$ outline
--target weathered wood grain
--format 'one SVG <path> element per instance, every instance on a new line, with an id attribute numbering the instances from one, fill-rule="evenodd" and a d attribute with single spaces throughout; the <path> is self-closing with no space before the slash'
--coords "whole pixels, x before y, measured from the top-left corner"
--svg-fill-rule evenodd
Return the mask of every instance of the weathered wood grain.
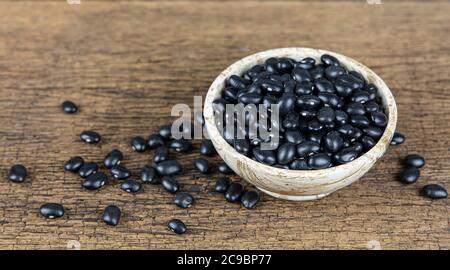
<path id="1" fill-rule="evenodd" d="M 279 249 L 283 248 L 366 249 L 378 241 L 383 249 L 450 249 L 449 200 L 434 201 L 418 196 L 419 189 L 426 183 L 441 183 L 450 189 L 450 61 L 448 37 L 450 3 L 385 3 L 381 5 L 369 5 L 365 3 L 217 2 L 212 3 L 182 2 L 102 2 L 82 1 L 82 5 L 42 2 L 0 2 L 0 176 L 0 249 L 64 249 L 71 240 L 79 241 L 81 249 L 95 248 L 108 249 L 161 249 L 242 248 Z M 234 61 L 255 52 L 272 48 L 293 46 L 329 49 L 356 59 L 371 68 L 384 79 L 396 96 L 399 114 L 398 129 L 407 135 L 407 144 L 391 148 L 380 162 L 360 181 L 319 201 L 298 203 L 278 200 L 265 196 L 254 211 L 243 210 L 239 205 L 226 203 L 221 196 L 210 192 L 216 176 L 201 176 L 192 169 L 193 154 L 182 157 L 187 174 L 179 179 L 183 190 L 189 190 L 198 201 L 190 210 L 177 209 L 171 202 L 173 197 L 156 186 L 144 186 L 144 191 L 135 195 L 124 193 L 116 180 L 99 191 L 90 192 L 80 189 L 81 179 L 62 170 L 62 163 L 72 155 L 81 155 L 88 161 L 99 161 L 112 147 L 119 147 L 126 155 L 124 162 L 135 174 L 151 157 L 151 153 L 139 154 L 132 152 L 128 144 L 133 135 L 149 135 L 161 124 L 168 123 L 171 106 L 178 103 L 193 104 L 193 95 L 204 95 L 216 75 Z M 411 152 L 422 153 L 428 160 L 418 184 L 405 186 L 394 180 L 401 167 L 400 158 Z M 68 214 L 60 220 L 44 220 L 38 214 L 39 205 L 50 201 L 64 203 Z M 124 214 L 119 227 L 108 227 L 98 220 L 107 203 L 115 203 L 123 209 Z M 14 163 L 22 163 L 28 167 L 30 175 L 25 183 L 18 185 L 5 180 L 8 169 Z M 95 129 L 103 135 L 104 141 L 96 147 L 79 142 L 78 135 L 84 129 Z M 172 217 L 182 218 L 189 227 L 189 233 L 182 236 L 174 235 L 167 230 L 166 223 Z M 65 98 L 81 104 L 77 115 L 64 115 L 58 106 Z"/>

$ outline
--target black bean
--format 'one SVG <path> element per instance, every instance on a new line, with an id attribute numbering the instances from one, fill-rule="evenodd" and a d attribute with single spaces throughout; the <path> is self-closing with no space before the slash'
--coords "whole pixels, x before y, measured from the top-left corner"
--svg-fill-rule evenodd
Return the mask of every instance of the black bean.
<path id="1" fill-rule="evenodd" d="M 324 138 L 324 145 L 326 149 L 327 150 L 332 153 L 336 153 L 337 152 L 343 147 L 344 140 L 340 133 L 336 131 L 330 131 Z"/>
<path id="2" fill-rule="evenodd" d="M 339 60 L 335 57 L 328 54 L 324 54 L 321 56 L 321 60 L 325 65 L 330 66 L 340 66 L 340 64 Z"/>
<path id="3" fill-rule="evenodd" d="M 146 165 L 141 169 L 140 178 L 143 183 L 146 183 L 157 184 L 158 182 L 156 178 L 156 172 L 155 168 L 149 165 Z"/>
<path id="4" fill-rule="evenodd" d="M 363 82 L 354 76 L 353 76 L 349 74 L 338 75 L 337 80 L 347 83 L 354 89 L 352 90 L 360 89 L 364 86 L 364 82 Z"/>
<path id="5" fill-rule="evenodd" d="M 84 162 L 84 161 L 81 157 L 77 156 L 70 158 L 67 162 L 66 160 L 64 167 L 66 171 L 69 171 L 76 172 L 83 166 Z"/>
<path id="6" fill-rule="evenodd" d="M 380 107 L 379 106 L 376 102 L 372 101 L 369 101 L 364 104 L 364 105 L 367 112 L 370 113 L 374 112 L 378 112 L 380 111 Z"/>
<path id="7" fill-rule="evenodd" d="M 329 156 L 327 154 L 323 153 L 318 153 L 311 155 L 308 160 L 308 166 L 313 169 L 321 169 L 328 168 L 331 164 L 331 160 Z"/>
<path id="8" fill-rule="evenodd" d="M 322 131 L 314 132 L 310 132 L 308 135 L 308 136 L 307 140 L 318 143 L 319 144 L 321 143 L 324 136 L 325 136 L 326 132 L 325 130 L 320 130 Z"/>
<path id="9" fill-rule="evenodd" d="M 313 93 L 314 87 L 315 87 L 313 83 L 308 81 L 302 81 L 304 82 L 299 82 L 296 84 L 295 93 L 300 96 L 303 95 L 310 95 Z"/>
<path id="10" fill-rule="evenodd" d="M 231 182 L 229 178 L 227 177 L 219 177 L 216 182 L 214 187 L 214 191 L 221 193 L 225 193 L 229 186 L 230 186 Z"/>
<path id="11" fill-rule="evenodd" d="M 301 110 L 299 113 L 300 116 L 306 120 L 310 120 L 314 119 L 317 115 L 317 111 L 313 109 L 308 109 L 310 110 Z"/>
<path id="12" fill-rule="evenodd" d="M 237 94 L 239 90 L 240 89 L 232 87 L 228 87 L 224 89 L 223 94 L 224 98 L 229 101 L 234 103 L 235 102 L 237 101 Z"/>
<path id="13" fill-rule="evenodd" d="M 350 115 L 363 115 L 366 113 L 364 105 L 360 103 L 355 102 L 352 102 L 348 103 L 345 109 L 345 112 Z"/>
<path id="14" fill-rule="evenodd" d="M 243 194 L 245 190 L 242 184 L 238 182 L 233 182 L 228 188 L 225 193 L 225 199 L 229 202 L 238 202 Z"/>
<path id="15" fill-rule="evenodd" d="M 322 130 L 324 125 L 315 119 L 313 120 L 308 122 L 308 126 L 307 127 L 308 131 L 313 132 L 319 131 Z"/>
<path id="16" fill-rule="evenodd" d="M 100 134 L 94 131 L 83 131 L 80 135 L 80 139 L 85 142 L 88 143 L 92 144 L 100 142 L 101 138 Z"/>
<path id="17" fill-rule="evenodd" d="M 354 126 L 352 133 L 347 136 L 348 140 L 349 138 L 351 142 L 353 142 L 360 139 L 363 135 L 363 133 L 359 128 L 355 127 Z"/>
<path id="18" fill-rule="evenodd" d="M 162 125 L 159 130 L 158 132 L 161 137 L 167 140 L 167 139 L 171 139 L 172 137 L 172 133 L 171 131 L 172 125 Z"/>
<path id="19" fill-rule="evenodd" d="M 278 149 L 277 153 L 277 157 L 278 163 L 283 165 L 291 163 L 295 157 L 296 153 L 296 145 L 292 143 L 286 142 L 287 143 L 283 143 Z"/>
<path id="20" fill-rule="evenodd" d="M 384 127 L 386 126 L 388 121 L 387 117 L 384 113 L 380 112 L 372 112 L 370 115 L 372 122 L 376 125 L 380 127 Z"/>
<path id="21" fill-rule="evenodd" d="M 147 148 L 147 141 L 143 138 L 139 136 L 132 138 L 131 145 L 132 149 L 137 152 L 144 152 Z"/>
<path id="22" fill-rule="evenodd" d="M 296 130 L 289 130 L 285 132 L 284 137 L 285 141 L 291 143 L 296 144 L 296 145 L 300 143 L 305 140 L 305 138 L 304 136 L 300 131 Z"/>
<path id="23" fill-rule="evenodd" d="M 127 180 L 121 184 L 121 189 L 125 191 L 130 193 L 134 193 L 138 192 L 141 188 L 141 184 L 139 182 L 132 180 Z"/>
<path id="24" fill-rule="evenodd" d="M 292 162 L 289 166 L 290 169 L 295 170 L 302 170 L 309 169 L 309 166 L 307 160 L 303 158 L 299 159 L 297 159 L 293 161 Z"/>
<path id="25" fill-rule="evenodd" d="M 125 167 L 121 165 L 116 165 L 111 168 L 111 173 L 113 177 L 117 179 L 122 180 L 129 178 L 131 176 L 131 172 Z"/>
<path id="26" fill-rule="evenodd" d="M 356 91 L 358 92 L 354 92 L 351 98 L 351 101 L 359 103 L 365 103 L 369 101 L 370 99 L 369 93 L 365 91 Z"/>
<path id="27" fill-rule="evenodd" d="M 245 88 L 249 83 L 250 85 L 250 81 L 247 80 L 236 75 L 233 75 L 228 78 L 228 84 L 236 88 L 241 89 Z"/>
<path id="28" fill-rule="evenodd" d="M 369 126 L 363 129 L 364 134 L 365 134 L 375 139 L 379 139 L 382 135 L 383 133 L 383 129 L 382 131 L 379 127 L 373 126 Z"/>
<path id="29" fill-rule="evenodd" d="M 123 156 L 122 152 L 116 149 L 114 149 L 106 155 L 104 160 L 104 164 L 106 168 L 110 168 L 116 165 L 119 165 L 123 158 Z"/>
<path id="30" fill-rule="evenodd" d="M 157 163 L 167 160 L 169 157 L 169 150 L 166 146 L 162 145 L 164 146 L 160 146 L 155 150 L 153 158 L 154 162 Z"/>
<path id="31" fill-rule="evenodd" d="M 191 146 L 191 142 L 189 140 L 182 138 L 180 139 L 176 139 L 172 140 L 170 144 L 170 148 L 171 148 L 178 152 L 185 152 L 189 150 L 190 150 Z"/>
<path id="32" fill-rule="evenodd" d="M 321 101 L 317 96 L 311 95 L 303 95 L 298 98 L 296 103 L 297 107 L 304 109 L 312 109 L 317 107 L 321 102 Z"/>
<path id="33" fill-rule="evenodd" d="M 299 67 L 305 69 L 310 69 L 314 67 L 315 65 L 315 59 L 314 59 L 310 57 L 307 57 L 295 63 L 295 67 Z"/>
<path id="34" fill-rule="evenodd" d="M 78 108 L 75 103 L 74 103 L 71 101 L 65 101 L 62 103 L 62 107 L 64 111 L 65 112 L 71 114 L 77 112 Z"/>
<path id="35" fill-rule="evenodd" d="M 332 108 L 328 107 L 323 107 L 318 111 L 317 116 L 318 121 L 324 124 L 328 124 L 334 121 L 336 116 L 334 111 Z"/>
<path id="36" fill-rule="evenodd" d="M 270 108 L 272 107 L 270 106 L 278 103 L 278 99 L 276 97 L 268 95 L 269 96 L 264 96 L 263 100 L 262 102 L 265 108 Z"/>
<path id="37" fill-rule="evenodd" d="M 425 186 L 424 186 L 422 190 L 423 194 L 428 197 L 434 199 L 438 199 L 447 198 L 448 196 L 448 194 L 445 188 L 437 184 L 429 184 Z"/>
<path id="38" fill-rule="evenodd" d="M 292 61 L 290 59 L 284 58 L 280 58 L 278 62 L 277 69 L 281 74 L 286 73 L 290 73 L 294 66 Z"/>
<path id="39" fill-rule="evenodd" d="M 325 69 L 323 65 L 321 64 L 320 64 L 310 69 L 309 68 L 309 72 L 311 76 L 314 80 L 321 78 L 324 76 L 324 69 Z"/>
<path id="40" fill-rule="evenodd" d="M 114 226 L 118 225 L 121 216 L 121 212 L 120 208 L 114 205 L 108 205 L 105 209 L 102 216 L 102 219 L 107 225 Z"/>
<path id="41" fill-rule="evenodd" d="M 298 156 L 303 157 L 309 156 L 320 151 L 320 144 L 316 142 L 308 141 L 304 141 L 297 145 L 297 152 Z"/>
<path id="42" fill-rule="evenodd" d="M 268 93 L 276 96 L 281 95 L 284 91 L 284 87 L 282 83 L 280 82 L 275 81 L 271 80 L 263 80 L 260 85 L 262 86 L 260 87 Z M 254 102 L 252 102 L 256 104 L 258 103 Z"/>
<path id="43" fill-rule="evenodd" d="M 200 152 L 202 155 L 211 156 L 215 155 L 217 153 L 215 149 L 213 144 L 212 144 L 211 140 L 205 139 L 203 139 L 201 144 L 200 147 Z"/>
<path id="44" fill-rule="evenodd" d="M 351 96 L 353 91 L 353 88 L 351 84 L 337 80 L 334 80 L 333 83 L 336 90 L 336 93 L 341 97 L 346 98 Z"/>
<path id="45" fill-rule="evenodd" d="M 368 127 L 371 123 L 369 119 L 366 117 L 362 115 L 352 115 L 350 118 L 350 124 L 352 124 L 354 126 L 362 128 Z"/>
<path id="46" fill-rule="evenodd" d="M 341 75 L 344 75 L 345 73 L 345 69 L 340 66 L 330 66 L 325 69 L 325 76 L 329 79 L 333 79 Z"/>
<path id="47" fill-rule="evenodd" d="M 311 82 L 312 80 L 312 78 L 308 70 L 301 68 L 294 68 L 292 72 L 292 76 L 297 82 L 301 82 L 306 81 Z"/>
<path id="48" fill-rule="evenodd" d="M 250 144 L 248 140 L 244 139 L 238 139 L 234 141 L 234 147 L 236 150 L 238 152 L 244 155 L 248 155 L 250 150 Z"/>
<path id="49" fill-rule="evenodd" d="M 233 174 L 234 172 L 226 163 L 222 162 L 217 165 L 217 168 L 220 173 L 227 174 Z"/>
<path id="50" fill-rule="evenodd" d="M 263 98 L 263 96 L 259 94 L 255 93 L 246 93 L 239 97 L 239 103 L 242 103 L 246 105 L 249 104 L 259 104 L 262 102 Z"/>
<path id="51" fill-rule="evenodd" d="M 178 161 L 174 160 L 166 160 L 157 164 L 156 169 L 159 175 L 170 176 L 178 174 L 182 171 L 182 167 Z"/>
<path id="52" fill-rule="evenodd" d="M 279 111 L 279 115 L 282 116 L 286 115 L 289 112 L 294 108 L 296 103 L 297 97 L 294 93 L 284 93 L 280 98 L 278 101 Z"/>
<path id="53" fill-rule="evenodd" d="M 416 182 L 420 176 L 420 172 L 418 168 L 410 166 L 411 167 L 408 167 L 401 172 L 399 178 L 401 182 L 407 184 L 411 184 Z"/>
<path id="54" fill-rule="evenodd" d="M 285 82 L 284 83 L 284 92 L 287 93 L 294 93 L 297 88 L 297 82 L 295 80 L 291 79 L 290 79 Z M 290 77 L 290 75 L 286 74 L 284 75 L 286 75 Z"/>
<path id="55" fill-rule="evenodd" d="M 282 122 L 282 126 L 287 129 L 295 129 L 298 127 L 299 123 L 299 115 L 296 113 L 292 111 L 285 116 Z"/>
<path id="56" fill-rule="evenodd" d="M 411 166 L 418 168 L 420 168 L 424 166 L 425 164 L 425 160 L 422 156 L 415 154 L 410 154 L 405 157 L 405 161 L 406 165 Z"/>
<path id="57" fill-rule="evenodd" d="M 336 109 L 340 109 L 341 105 L 341 100 L 337 95 L 330 93 L 318 93 L 317 96 L 323 104 L 326 104 Z"/>
<path id="58" fill-rule="evenodd" d="M 355 128 L 349 124 L 345 124 L 336 128 L 336 130 L 340 133 L 345 136 L 350 136 L 355 133 Z"/>
<path id="59" fill-rule="evenodd" d="M 65 212 L 64 208 L 61 204 L 53 203 L 46 203 L 40 206 L 40 214 L 46 218 L 52 219 L 55 218 L 59 218 L 63 216 Z"/>
<path id="60" fill-rule="evenodd" d="M 334 156 L 335 161 L 341 164 L 344 164 L 349 162 L 352 161 L 357 158 L 358 154 L 358 153 L 354 147 L 346 147 L 341 150 L 336 154 Z"/>
<path id="61" fill-rule="evenodd" d="M 175 193 L 180 189 L 179 184 L 176 180 L 169 176 L 164 176 L 163 178 L 162 176 L 161 183 L 162 185 L 165 190 L 171 193 Z"/>
<path id="62" fill-rule="evenodd" d="M 316 80 L 315 79 L 314 85 L 318 92 L 327 93 L 334 93 L 335 91 L 335 89 L 332 83 L 328 80 L 324 78 L 320 78 Z"/>
<path id="63" fill-rule="evenodd" d="M 97 172 L 91 175 L 84 181 L 82 186 L 86 189 L 91 190 L 99 189 L 100 188 L 106 183 L 107 179 L 107 175 L 102 172 Z"/>
<path id="64" fill-rule="evenodd" d="M 203 158 L 198 158 L 194 160 L 194 166 L 198 171 L 202 173 L 206 173 L 210 172 L 210 171 L 212 167 L 208 160 L 207 160 Z"/>
<path id="65" fill-rule="evenodd" d="M 344 112 L 340 110 L 336 110 L 335 113 L 335 120 L 339 125 L 343 125 L 347 123 L 348 121 L 348 117 L 347 113 Z"/>
<path id="66" fill-rule="evenodd" d="M 361 139 L 361 141 L 365 149 L 368 150 L 372 148 L 372 147 L 376 145 L 376 142 L 372 137 L 368 136 L 363 136 Z"/>
<path id="67" fill-rule="evenodd" d="M 358 155 L 362 153 L 364 149 L 364 147 L 362 143 L 358 142 L 357 142 L 352 145 L 354 146 L 352 146 L 357 153 Z"/>
<path id="68" fill-rule="evenodd" d="M 187 193 L 179 193 L 175 196 L 174 201 L 175 205 L 179 206 L 179 207 L 184 209 L 186 208 L 190 208 L 194 202 L 194 200 L 193 196 Z"/>
<path id="69" fill-rule="evenodd" d="M 168 224 L 169 229 L 177 234 L 184 234 L 187 230 L 186 226 L 181 220 L 177 219 L 173 219 L 169 221 Z"/>
<path id="70" fill-rule="evenodd" d="M 79 170 L 78 172 L 79 174 L 82 178 L 86 178 L 98 171 L 99 167 L 96 163 L 90 162 L 89 163 L 85 163 Z"/>
<path id="71" fill-rule="evenodd" d="M 254 208 L 260 200 L 260 196 L 258 192 L 254 190 L 249 190 L 244 193 L 241 198 L 241 203 L 245 208 L 250 209 Z"/>
<path id="72" fill-rule="evenodd" d="M 10 169 L 8 176 L 8 179 L 13 182 L 18 183 L 24 182 L 26 178 L 27 174 L 27 170 L 24 165 L 16 164 L 18 165 L 13 165 Z"/>
<path id="73" fill-rule="evenodd" d="M 276 155 L 274 151 L 268 150 L 262 150 L 258 148 L 254 148 L 253 151 L 253 155 L 255 158 L 257 160 L 262 163 L 264 163 L 270 165 L 274 165 L 276 162 Z"/>
<path id="74" fill-rule="evenodd" d="M 392 139 L 390 144 L 393 145 L 398 145 L 403 144 L 405 140 L 405 136 L 402 134 L 398 132 L 395 132 Z"/>

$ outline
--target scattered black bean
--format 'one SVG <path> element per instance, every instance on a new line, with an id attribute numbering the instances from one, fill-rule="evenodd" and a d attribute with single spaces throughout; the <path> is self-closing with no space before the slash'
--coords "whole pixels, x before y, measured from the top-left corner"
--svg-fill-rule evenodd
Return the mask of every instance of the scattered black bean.
<path id="1" fill-rule="evenodd" d="M 46 218 L 52 219 L 55 218 L 59 218 L 63 216 L 65 212 L 64 208 L 61 204 L 53 203 L 44 203 L 40 208 L 40 214 Z"/>
<path id="2" fill-rule="evenodd" d="M 434 199 L 438 199 L 447 198 L 448 196 L 447 190 L 443 187 L 437 184 L 429 184 L 425 186 L 424 186 L 422 190 L 424 195 L 430 198 Z"/>
<path id="3" fill-rule="evenodd" d="M 405 161 L 406 165 L 411 166 L 418 168 L 420 168 L 424 166 L 425 164 L 425 160 L 422 156 L 415 154 L 410 154 L 405 157 Z"/>
<path id="4" fill-rule="evenodd" d="M 171 193 L 175 193 L 180 189 L 179 184 L 176 180 L 169 176 L 164 176 L 163 178 L 162 176 L 161 183 L 162 185 L 165 190 Z"/>
<path id="5" fill-rule="evenodd" d="M 164 125 L 160 127 L 159 131 L 159 135 L 165 139 L 167 140 L 172 138 L 172 135 L 171 130 L 172 126 L 170 125 Z"/>
<path id="6" fill-rule="evenodd" d="M 204 139 L 201 144 L 200 147 L 200 152 L 202 155 L 211 156 L 215 155 L 216 153 L 216 151 L 211 141 L 212 140 Z"/>
<path id="7" fill-rule="evenodd" d="M 238 202 L 241 198 L 241 197 L 245 190 L 242 184 L 238 182 L 233 182 L 228 188 L 225 193 L 225 199 L 229 202 Z"/>
<path id="8" fill-rule="evenodd" d="M 147 141 L 147 146 L 148 144 L 149 149 L 154 149 L 156 148 L 164 145 L 164 139 L 161 135 L 157 134 L 154 134 L 150 135 Z"/>
<path id="9" fill-rule="evenodd" d="M 215 191 L 221 193 L 225 193 L 230 185 L 231 185 L 231 182 L 229 178 L 227 177 L 219 177 L 216 182 L 214 188 Z"/>
<path id="10" fill-rule="evenodd" d="M 64 167 L 66 171 L 69 171 L 76 172 L 83 166 L 84 162 L 84 161 L 81 157 L 77 156 L 76 156 L 74 157 L 73 157 L 67 161 L 65 163 Z"/>
<path id="11" fill-rule="evenodd" d="M 119 165 L 123 158 L 123 156 L 122 152 L 116 149 L 113 149 L 112 151 L 108 153 L 105 157 L 104 162 L 105 167 L 110 169 L 111 168 L 116 165 Z"/>
<path id="12" fill-rule="evenodd" d="M 65 101 L 62 103 L 62 107 L 64 111 L 65 112 L 70 114 L 75 113 L 77 112 L 78 108 L 75 103 L 74 103 L 71 101 Z"/>
<path id="13" fill-rule="evenodd" d="M 179 206 L 181 208 L 187 208 L 191 207 L 194 202 L 194 200 L 193 196 L 187 193 L 179 193 L 175 196 L 174 201 L 175 205 Z"/>
<path id="14" fill-rule="evenodd" d="M 93 190 L 101 188 L 106 183 L 107 179 L 107 175 L 102 172 L 96 172 L 85 179 L 82 186 L 86 189 L 91 190 Z"/>
<path id="15" fill-rule="evenodd" d="M 157 148 L 156 149 L 154 153 L 153 159 L 155 163 L 158 163 L 167 160 L 169 157 L 169 150 L 166 146 L 162 145 Z"/>
<path id="16" fill-rule="evenodd" d="M 401 172 L 399 178 L 401 182 L 407 184 L 411 184 L 416 182 L 420 176 L 420 170 L 415 167 L 411 167 L 408 167 Z"/>
<path id="17" fill-rule="evenodd" d="M 249 190 L 244 193 L 241 198 L 241 203 L 245 208 L 250 209 L 254 208 L 260 200 L 260 196 L 258 192 L 254 190 Z"/>
<path id="18" fill-rule="evenodd" d="M 170 144 L 170 148 L 171 148 L 178 152 L 185 152 L 189 150 L 191 146 L 191 142 L 188 140 L 183 138 L 181 139 L 176 139 L 172 140 Z"/>
<path id="19" fill-rule="evenodd" d="M 177 234 L 184 234 L 187 230 L 186 226 L 181 220 L 177 219 L 173 219 L 169 221 L 168 224 L 169 229 Z"/>
<path id="20" fill-rule="evenodd" d="M 26 178 L 27 174 L 27 170 L 24 165 L 16 164 L 18 165 L 13 165 L 10 169 L 8 176 L 8 179 L 13 182 L 18 183 L 24 182 Z"/>
<path id="21" fill-rule="evenodd" d="M 139 182 L 132 180 L 127 180 L 121 184 L 121 189 L 125 191 L 130 193 L 134 193 L 138 192 L 141 188 L 141 184 Z"/>
<path id="22" fill-rule="evenodd" d="M 101 135 L 98 133 L 94 131 L 83 131 L 80 135 L 80 139 L 85 142 L 90 144 L 94 144 L 100 142 L 101 138 Z"/>
<path id="23" fill-rule="evenodd" d="M 168 176 L 170 176 L 178 174 L 182 171 L 182 166 L 175 160 L 165 160 L 167 161 L 163 161 L 157 164 L 156 169 L 159 175 Z"/>
<path id="24" fill-rule="evenodd" d="M 79 174 L 82 178 L 86 178 L 98 171 L 99 167 L 96 163 L 90 162 L 89 163 L 85 163 L 79 170 Z"/>
<path id="25" fill-rule="evenodd" d="M 154 184 L 158 183 L 157 179 L 156 178 L 156 172 L 155 168 L 149 165 L 145 165 L 142 169 L 140 174 L 140 178 L 143 183 L 149 183 Z"/>
<path id="26" fill-rule="evenodd" d="M 404 143 L 405 139 L 405 136 L 402 134 L 398 132 L 395 132 L 393 136 L 392 140 L 390 144 L 393 145 L 399 145 L 403 143 Z"/>
<path id="27" fill-rule="evenodd" d="M 119 223 L 121 215 L 121 211 L 120 208 L 114 205 L 108 205 L 105 209 L 102 216 L 102 220 L 108 225 L 113 226 L 117 226 Z"/>
<path id="28" fill-rule="evenodd" d="M 132 138 L 131 145 L 132 149 L 137 152 L 144 152 L 147 148 L 147 141 L 143 138 L 139 136 Z"/>
<path id="29" fill-rule="evenodd" d="M 206 173 L 210 172 L 210 171 L 212 167 L 208 160 L 207 160 L 203 158 L 198 158 L 194 160 L 194 165 L 197 170 L 202 173 Z"/>
<path id="30" fill-rule="evenodd" d="M 131 172 L 125 167 L 121 165 L 116 165 L 111 168 L 111 173 L 113 177 L 117 179 L 122 180 L 129 178 L 131 176 Z"/>
<path id="31" fill-rule="evenodd" d="M 226 163 L 222 162 L 217 165 L 217 168 L 220 173 L 227 174 L 233 174 L 234 172 Z"/>

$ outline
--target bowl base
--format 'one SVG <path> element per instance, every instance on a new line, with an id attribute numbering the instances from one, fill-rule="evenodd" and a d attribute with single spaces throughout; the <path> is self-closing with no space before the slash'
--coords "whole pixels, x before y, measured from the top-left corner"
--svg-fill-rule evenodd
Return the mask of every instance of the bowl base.
<path id="1" fill-rule="evenodd" d="M 308 201 L 320 199 L 330 194 L 330 193 L 321 194 L 315 195 L 303 195 L 297 196 L 285 195 L 272 192 L 263 189 L 261 188 L 257 188 L 261 191 L 273 197 L 286 200 L 297 201 Z"/>

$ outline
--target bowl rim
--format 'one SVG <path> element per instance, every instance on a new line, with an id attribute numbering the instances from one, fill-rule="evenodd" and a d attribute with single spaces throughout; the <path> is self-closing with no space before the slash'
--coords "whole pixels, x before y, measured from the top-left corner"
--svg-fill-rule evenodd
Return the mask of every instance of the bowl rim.
<path id="1" fill-rule="evenodd" d="M 208 90 L 204 103 L 203 111 L 206 129 L 209 137 L 214 136 L 214 139 L 219 141 L 224 148 L 223 150 L 239 158 L 243 158 L 247 164 L 258 167 L 259 166 L 266 170 L 270 170 L 275 174 L 280 175 L 287 174 L 301 174 L 305 177 L 312 176 L 317 176 L 318 173 L 332 173 L 338 170 L 349 170 L 354 169 L 354 165 L 363 158 L 372 156 L 375 161 L 379 159 L 385 152 L 379 151 L 380 145 L 387 144 L 389 144 L 395 131 L 397 120 L 397 109 L 395 100 L 393 95 L 386 83 L 372 70 L 354 59 L 341 54 L 326 50 L 301 47 L 289 47 L 285 48 L 276 48 L 258 52 L 237 60 L 220 73 L 215 79 Z M 310 170 L 298 170 L 279 168 L 260 162 L 254 160 L 236 151 L 235 148 L 228 144 L 220 133 L 214 121 L 212 103 L 215 99 L 214 95 L 216 91 L 222 92 L 225 87 L 221 86 L 229 76 L 235 75 L 234 70 L 245 64 L 251 62 L 256 65 L 258 59 L 267 59 L 270 57 L 293 57 L 289 56 L 301 50 L 302 51 L 309 51 L 313 54 L 328 54 L 333 56 L 340 60 L 344 60 L 354 66 L 359 67 L 350 69 L 344 64 L 343 66 L 350 70 L 355 70 L 362 74 L 368 82 L 377 81 L 376 85 L 379 90 L 377 94 L 382 96 L 385 110 L 388 115 L 388 122 L 382 135 L 377 142 L 371 149 L 350 162 L 322 169 Z M 370 75 L 372 79 L 369 81 L 363 73 Z M 379 94 L 382 89 L 383 95 Z M 283 182 L 281 176 L 279 181 Z M 301 57 L 309 57 L 306 55 Z M 389 147 L 385 145 L 385 148 Z"/>

